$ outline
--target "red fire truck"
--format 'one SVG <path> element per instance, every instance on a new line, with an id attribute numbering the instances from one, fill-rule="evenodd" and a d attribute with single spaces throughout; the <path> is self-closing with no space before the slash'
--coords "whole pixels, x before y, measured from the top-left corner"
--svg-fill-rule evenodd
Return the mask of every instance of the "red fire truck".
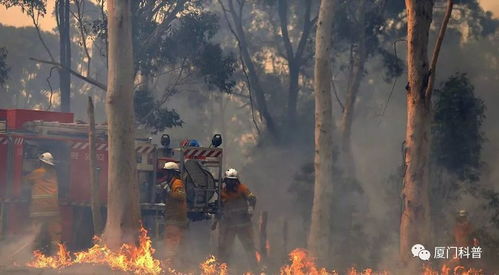
<path id="1" fill-rule="evenodd" d="M 72 113 L 66 113 L 19 109 L 0 109 L 0 237 L 23 233 L 29 224 L 28 212 L 30 199 L 29 189 L 24 182 L 24 177 L 38 165 L 38 156 L 44 152 L 52 152 L 57 162 L 56 167 L 59 185 L 59 198 L 63 223 L 63 241 L 75 249 L 89 244 L 93 234 L 91 221 L 90 198 L 88 124 L 76 122 Z M 152 144 L 151 139 L 143 134 L 137 133 L 136 143 L 138 179 L 143 224 L 154 234 L 159 233 L 163 219 L 164 204 L 157 200 L 156 192 L 157 188 L 156 180 L 161 176 L 161 169 L 166 161 L 174 161 L 179 163 L 186 186 L 190 216 L 192 220 L 208 218 L 217 213 L 219 206 L 219 197 L 222 178 L 222 149 L 217 147 L 221 144 L 221 137 L 216 134 L 210 147 L 200 147 L 184 141 L 180 148 L 170 148 L 170 137 L 164 134 L 161 139 L 162 146 Z M 108 162 L 107 129 L 106 125 L 96 125 L 96 149 L 101 199 L 104 213 L 107 195 L 107 170 Z"/>

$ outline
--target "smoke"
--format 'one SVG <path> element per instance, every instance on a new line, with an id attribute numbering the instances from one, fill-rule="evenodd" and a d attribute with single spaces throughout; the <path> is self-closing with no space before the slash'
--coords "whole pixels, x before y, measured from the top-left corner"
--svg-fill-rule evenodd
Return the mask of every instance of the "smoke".
<path id="1" fill-rule="evenodd" d="M 223 134 L 224 168 L 234 167 L 240 171 L 241 179 L 257 195 L 257 210 L 253 219 L 256 231 L 260 214 L 266 210 L 269 216 L 268 235 L 272 260 L 282 263 L 291 249 L 305 246 L 307 234 L 296 199 L 288 190 L 300 168 L 313 160 L 313 136 L 311 119 L 304 119 L 306 125 L 293 133 L 302 142 L 278 145 L 258 144 L 258 137 L 250 107 L 245 100 L 235 95 L 225 95 L 210 91 L 201 85 L 190 85 L 167 101 L 166 105 L 176 110 L 184 121 L 184 127 L 168 129 L 174 147 L 184 138 L 194 138 L 199 140 L 202 146 L 208 146 L 213 134 L 219 133 Z M 399 263 L 398 232 L 401 205 L 399 196 L 402 183 L 397 172 L 402 162 L 401 146 L 405 137 L 406 109 L 405 73 L 398 79 L 392 94 L 391 83 L 384 82 L 380 59 L 369 60 L 356 104 L 352 138 L 353 153 L 356 167 L 357 179 L 364 191 L 357 204 L 364 204 L 365 213 L 355 218 L 362 223 L 362 230 L 367 236 L 368 243 L 354 243 L 353 245 L 365 248 L 363 256 L 369 259 L 381 269 L 394 270 Z M 485 123 L 483 127 L 487 140 L 482 151 L 482 161 L 488 165 L 484 166 L 482 183 L 499 192 L 499 145 L 494 141 L 499 140 L 499 109 L 494 107 L 499 103 L 497 87 L 499 79 L 499 34 L 484 38 L 462 39 L 456 32 L 448 32 L 437 69 L 437 85 L 456 72 L 466 72 L 475 87 L 475 94 L 484 100 L 487 106 Z M 186 268 L 193 269 L 209 255 L 216 253 L 217 232 L 210 231 L 211 221 L 192 222 L 186 234 L 182 257 Z M 484 200 L 468 194 L 462 194 L 457 200 L 446 204 L 444 209 L 432 209 L 445 212 L 447 228 L 443 229 L 449 237 L 456 209 L 467 209 L 474 224 L 487 226 L 491 215 L 490 211 L 483 211 Z M 29 245 L 19 251 L 25 244 L 34 240 L 34 234 L 0 242 L 0 265 L 11 265 L 15 262 L 26 262 L 31 256 Z M 309 88 L 301 90 L 302 110 L 307 118 L 313 117 L 313 108 L 310 104 L 312 93 Z M 241 245 L 237 242 L 234 252 L 235 265 L 244 266 L 245 255 Z M 85 109 L 86 99 L 74 104 L 77 118 L 86 118 Z M 97 106 L 98 121 L 105 121 L 104 110 L 102 103 Z M 158 82 L 157 90 L 162 92 L 167 85 L 168 76 Z M 398 48 L 400 59 L 405 57 L 405 44 L 401 43 Z M 160 256 L 164 240 L 154 239 Z M 340 106 L 334 101 L 335 117 L 339 117 Z M 74 267 L 74 272 L 86 271 L 84 267 Z M 90 89 L 86 86 L 79 92 L 79 96 Z M 341 80 L 337 85 L 343 98 Z M 158 143 L 160 135 L 155 135 L 153 141 Z M 435 240 L 442 243 L 447 240 Z"/>
<path id="2" fill-rule="evenodd" d="M 286 252 L 281 250 L 306 246 L 306 232 L 295 199 L 288 191 L 295 175 L 303 165 L 312 161 L 313 145 L 310 138 L 306 143 L 276 146 L 256 144 L 256 132 L 250 114 L 250 108 L 235 96 L 221 96 L 205 97 L 203 102 L 193 109 L 192 98 L 196 93 L 176 96 L 168 104 L 176 109 L 186 123 L 184 127 L 168 130 L 175 137 L 198 137 L 205 146 L 214 133 L 224 133 L 224 168 L 233 167 L 240 170 L 242 181 L 247 184 L 258 197 L 258 211 L 269 211 L 268 235 L 271 245 L 271 253 L 280 254 L 275 258 L 285 259 Z M 367 66 L 367 73 L 361 87 L 353 125 L 352 144 L 358 180 L 364 191 L 366 210 L 362 217 L 362 231 L 367 234 L 369 243 L 356 243 L 357 246 L 365 246 L 367 258 L 377 257 L 380 269 L 395 267 L 398 262 L 398 229 L 401 205 L 400 198 L 401 181 L 399 170 L 402 160 L 402 143 L 405 137 L 406 109 L 405 73 L 399 78 L 391 95 L 392 82 L 384 83 L 380 60 L 371 59 Z M 493 141 L 499 139 L 499 126 L 495 121 L 499 116 L 499 111 L 494 107 L 499 101 L 495 86 L 499 72 L 496 50 L 492 45 L 497 45 L 497 36 L 492 38 L 473 39 L 457 44 L 451 35 L 444 45 L 437 73 L 437 85 L 456 72 L 466 72 L 474 86 L 476 95 L 484 100 L 487 107 L 487 118 L 483 129 L 488 140 L 484 145 L 482 157 L 488 168 L 484 173 L 487 184 L 494 188 L 499 188 L 493 184 L 499 177 L 498 156 L 499 148 Z M 466 195 L 453 203 L 449 202 L 445 209 L 432 209 L 445 212 L 449 218 L 446 222 L 449 238 L 455 210 L 462 208 L 468 209 L 473 220 L 478 224 L 486 224 L 491 214 L 479 210 L 485 201 Z M 288 224 L 288 243 L 284 244 L 283 227 Z M 314 134 L 297 132 L 305 140 Z M 404 47 L 400 45 L 399 57 L 404 58 Z M 335 116 L 339 118 L 339 106 L 335 103 Z M 304 98 L 312 96 L 306 90 Z M 258 224 L 257 215 L 253 221 Z M 221 103 L 223 98 L 223 113 Z"/>
<path id="3" fill-rule="evenodd" d="M 3 267 L 12 267 L 14 268 L 21 267 L 32 258 L 32 250 L 35 239 L 40 229 L 41 228 L 34 228 L 31 232 L 27 232 L 24 234 L 19 235 L 10 237 L 1 241 L 0 242 L 0 274 Z"/>

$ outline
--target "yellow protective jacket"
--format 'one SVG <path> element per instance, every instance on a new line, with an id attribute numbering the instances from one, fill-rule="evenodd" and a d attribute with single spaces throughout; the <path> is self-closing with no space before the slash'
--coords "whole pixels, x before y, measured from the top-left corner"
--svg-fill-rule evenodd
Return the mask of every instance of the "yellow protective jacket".
<path id="1" fill-rule="evenodd" d="M 229 226 L 237 226 L 246 225 L 251 223 L 251 218 L 248 212 L 248 207 L 250 206 L 254 208 L 256 204 L 256 197 L 249 189 L 245 184 L 239 183 L 234 190 L 228 190 L 227 188 L 223 188 L 221 194 L 222 201 L 223 207 L 223 216 L 222 220 L 224 225 Z"/>
<path id="2" fill-rule="evenodd" d="M 48 169 L 44 167 L 41 167 L 34 170 L 26 176 L 26 180 L 31 186 L 31 193 L 30 216 L 31 218 L 40 217 L 53 217 L 59 215 L 58 190 L 58 183 L 55 169 Z"/>
<path id="3" fill-rule="evenodd" d="M 188 222 L 187 213 L 187 205 L 185 188 L 184 184 L 182 180 L 175 177 L 169 184 L 170 188 L 170 192 L 166 193 L 166 215 L 165 213 L 166 220 L 166 224 L 172 224 L 182 226 L 187 226 Z"/>

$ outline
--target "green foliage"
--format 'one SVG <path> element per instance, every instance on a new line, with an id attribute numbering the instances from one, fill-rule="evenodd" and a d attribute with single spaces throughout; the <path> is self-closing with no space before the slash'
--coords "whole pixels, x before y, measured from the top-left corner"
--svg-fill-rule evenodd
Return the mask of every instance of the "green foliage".
<path id="1" fill-rule="evenodd" d="M 474 92 L 474 88 L 467 78 L 465 74 L 457 74 L 450 77 L 435 93 L 434 117 L 433 118 L 432 133 L 433 155 L 437 165 L 444 168 L 449 172 L 458 176 L 460 180 L 464 180 L 475 181 L 479 180 L 481 164 L 480 160 L 482 145 L 484 141 L 484 135 L 481 127 L 485 118 L 485 106 L 482 100 L 475 97 Z"/>
<path id="2" fill-rule="evenodd" d="M 4 47 L 0 48 L 0 86 L 2 86 L 4 84 L 8 77 L 8 73 L 9 69 L 6 63 L 7 52 L 6 48 L 2 48 Z"/>
<path id="3" fill-rule="evenodd" d="M 181 16 L 175 19 L 174 23 L 168 22 L 168 16 L 162 15 L 162 12 L 155 9 L 162 1 L 136 1 L 134 9 L 134 24 L 133 29 L 135 69 L 143 74 L 153 76 L 160 74 L 167 68 L 177 67 L 187 73 L 191 73 L 202 78 L 209 87 L 216 87 L 223 91 L 230 91 L 234 84 L 231 78 L 235 64 L 233 57 L 224 55 L 219 45 L 211 42 L 219 28 L 217 15 L 201 9 L 200 1 L 192 1 L 184 6 Z M 106 25 L 105 21 L 94 22 L 94 33 L 104 36 L 106 35 L 102 29 Z M 169 24 L 167 28 L 157 31 L 164 24 Z M 183 2 L 181 1 L 169 1 L 172 6 L 175 2 Z M 157 21 L 158 16 L 164 21 Z"/>
<path id="4" fill-rule="evenodd" d="M 209 90 L 216 89 L 225 92 L 230 92 L 236 83 L 231 79 L 236 65 L 233 55 L 225 55 L 219 44 L 212 41 L 219 29 L 218 18 L 215 14 L 205 9 L 203 1 L 185 1 L 181 0 L 153 1 L 140 0 L 132 2 L 133 25 L 134 65 L 136 71 L 145 76 L 150 80 L 158 80 L 160 76 L 172 79 L 173 86 L 165 89 L 181 92 L 183 81 L 202 80 Z M 136 115 L 138 122 L 143 124 L 155 131 L 161 131 L 168 127 L 181 126 L 182 122 L 176 112 L 163 108 L 162 103 L 155 101 L 153 89 L 146 91 L 137 91 L 135 97 Z M 97 39 L 106 40 L 107 18 L 88 22 L 93 37 Z"/>
<path id="5" fill-rule="evenodd" d="M 204 76 L 204 80 L 210 89 L 216 87 L 222 91 L 230 93 L 236 82 L 228 78 L 235 70 L 235 60 L 232 55 L 224 56 L 222 50 L 219 45 L 207 44 L 204 48 L 199 56 L 193 58 L 193 63 L 198 69 L 201 75 Z"/>
<path id="6" fill-rule="evenodd" d="M 162 107 L 162 102 L 155 100 L 150 91 L 139 90 L 135 92 L 134 99 L 134 106 L 135 110 L 136 118 L 139 123 L 148 127 L 152 129 L 154 133 L 160 132 L 166 129 L 178 126 L 182 126 L 183 122 L 180 118 L 178 114 L 174 109 L 170 110 L 166 108 Z"/>
<path id="7" fill-rule="evenodd" d="M 385 80 L 388 81 L 401 75 L 403 71 L 403 62 L 391 51 L 393 40 L 400 36 L 400 31 L 394 33 L 387 30 L 391 20 L 397 20 L 400 13 L 404 11 L 405 6 L 397 1 L 352 1 L 344 0 L 339 2 L 335 16 L 334 26 L 335 46 L 337 52 L 347 52 L 351 50 L 355 51 L 361 39 L 365 39 L 367 58 L 369 58 L 377 55 L 381 57 L 385 70 Z M 348 68 L 348 65 L 342 65 L 343 68 Z M 361 13 L 363 9 L 365 13 L 364 17 Z M 363 16 L 364 22 L 361 21 Z"/>
<path id="8" fill-rule="evenodd" d="M 384 76 L 384 80 L 388 82 L 392 79 L 402 75 L 404 66 L 404 62 L 393 53 L 383 48 L 378 48 L 378 52 L 382 58 L 382 61 L 385 69 Z"/>
<path id="9" fill-rule="evenodd" d="M 8 10 L 8 8 L 16 6 L 21 8 L 22 12 L 27 14 L 30 16 L 34 16 L 36 11 L 39 15 L 44 16 L 46 13 L 46 0 L 0 0 L 0 5 L 1 5 L 5 6 Z"/>
<path id="10" fill-rule="evenodd" d="M 476 38 L 483 37 L 494 34 L 499 26 L 499 20 L 493 18 L 492 12 L 485 12 L 482 8 L 478 0 L 459 0 L 454 4 L 460 5 L 466 8 L 465 10 L 454 10 L 462 14 L 459 15 L 462 16 L 466 22 L 470 29 L 469 36 Z"/>

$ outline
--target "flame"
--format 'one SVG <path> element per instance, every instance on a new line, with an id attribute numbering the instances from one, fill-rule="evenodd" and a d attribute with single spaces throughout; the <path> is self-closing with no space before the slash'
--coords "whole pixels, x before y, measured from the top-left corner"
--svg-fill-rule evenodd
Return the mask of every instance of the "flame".
<path id="1" fill-rule="evenodd" d="M 35 268 L 51 268 L 56 269 L 67 266 L 71 265 L 71 261 L 70 254 L 65 247 L 61 244 L 57 244 L 58 246 L 58 251 L 55 257 L 51 257 L 45 256 L 42 252 L 37 250 L 33 252 L 33 254 L 36 260 L 27 264 L 27 266 Z"/>
<path id="2" fill-rule="evenodd" d="M 227 264 L 223 263 L 218 263 L 215 257 L 216 256 L 210 256 L 206 261 L 200 264 L 200 269 L 203 275 L 228 275 L 228 268 Z"/>
<path id="3" fill-rule="evenodd" d="M 257 262 L 260 263 L 261 261 L 261 254 L 257 251 L 256 250 L 255 254 Z"/>
<path id="4" fill-rule="evenodd" d="M 106 246 L 100 238 L 94 237 L 94 246 L 83 252 L 78 252 L 71 254 L 64 245 L 58 243 L 58 250 L 55 256 L 45 256 L 41 251 L 33 251 L 33 260 L 26 265 L 32 268 L 43 268 L 60 269 L 68 267 L 75 264 L 96 264 L 109 266 L 112 270 L 118 270 L 138 274 L 158 274 L 162 273 L 179 275 L 183 274 L 169 267 L 162 268 L 160 261 L 154 258 L 155 251 L 152 247 L 152 243 L 145 229 L 141 227 L 138 246 L 123 244 L 121 248 L 117 251 L 113 251 Z M 308 251 L 304 249 L 295 249 L 289 253 L 290 264 L 280 267 L 280 275 L 340 275 L 335 270 L 329 271 L 325 268 L 316 267 L 315 259 L 311 257 Z M 428 266 L 423 266 L 422 275 L 484 275 L 483 271 L 478 269 L 467 268 L 459 264 L 453 268 L 443 264 L 440 270 L 435 270 Z M 229 275 L 229 269 L 227 264 L 218 262 L 215 256 L 210 256 L 204 262 L 199 265 L 201 275 Z M 388 275 L 388 272 L 375 272 L 369 268 L 362 271 L 358 271 L 353 267 L 347 270 L 346 275 Z M 256 251 L 257 262 L 261 262 L 261 255 Z"/>
<path id="5" fill-rule="evenodd" d="M 291 264 L 281 267 L 280 272 L 281 275 L 327 275 L 331 274 L 337 275 L 337 273 L 333 271 L 334 272 L 329 272 L 324 268 L 318 269 L 315 264 L 315 259 L 313 259 L 305 249 L 296 249 L 291 251 L 289 255 L 290 260 Z"/>
<path id="6" fill-rule="evenodd" d="M 83 252 L 76 252 L 72 256 L 62 244 L 58 244 L 59 248 L 58 253 L 54 256 L 45 256 L 39 251 L 33 251 L 34 259 L 26 265 L 33 268 L 44 268 L 61 269 L 76 264 L 91 264 L 108 265 L 111 269 L 135 273 L 136 274 L 159 274 L 164 272 L 168 274 L 182 275 L 183 274 L 167 266 L 163 272 L 160 261 L 152 257 L 155 251 L 152 247 L 150 238 L 147 235 L 147 231 L 142 228 L 140 232 L 139 243 L 138 247 L 125 244 L 117 251 L 112 251 L 104 244 L 100 238 L 94 236 L 94 246 Z M 228 275 L 228 266 L 224 263 L 219 263 L 214 256 L 209 256 L 199 267 L 202 275 Z"/>
<path id="7" fill-rule="evenodd" d="M 368 268 L 362 271 L 358 271 L 354 268 L 352 267 L 347 271 L 347 275 L 389 275 L 389 273 L 385 271 L 381 272 L 374 272 L 374 270 L 370 268 Z"/>
<path id="8" fill-rule="evenodd" d="M 455 266 L 457 267 L 452 268 L 444 264 L 443 266 L 442 266 L 440 271 L 434 270 L 431 268 L 427 266 L 425 266 L 423 271 L 423 275 L 482 275 L 484 274 L 482 270 L 481 269 L 467 268 L 461 265 Z"/>
<path id="9" fill-rule="evenodd" d="M 339 275 L 339 273 L 333 270 L 329 271 L 326 269 L 317 267 L 315 263 L 315 259 L 310 256 L 307 250 L 303 249 L 295 249 L 289 253 L 291 264 L 283 266 L 280 270 L 280 275 Z M 351 275 L 388 275 L 388 272 L 375 272 L 371 269 L 367 269 L 360 271 L 352 267 L 344 274 Z"/>
<path id="10" fill-rule="evenodd" d="M 154 251 L 150 240 L 145 229 L 141 227 L 138 246 L 123 244 L 121 248 L 117 251 L 113 251 L 104 244 L 100 238 L 94 236 L 94 246 L 86 251 L 74 253 L 73 258 L 62 244 L 58 244 L 59 248 L 57 255 L 51 257 L 43 255 L 40 251 L 33 251 L 34 258 L 33 261 L 27 264 L 29 267 L 38 268 L 50 268 L 57 269 L 70 266 L 74 264 L 86 263 L 107 265 L 114 270 L 120 270 L 137 274 L 158 274 L 162 272 L 160 261 L 153 257 Z"/>

